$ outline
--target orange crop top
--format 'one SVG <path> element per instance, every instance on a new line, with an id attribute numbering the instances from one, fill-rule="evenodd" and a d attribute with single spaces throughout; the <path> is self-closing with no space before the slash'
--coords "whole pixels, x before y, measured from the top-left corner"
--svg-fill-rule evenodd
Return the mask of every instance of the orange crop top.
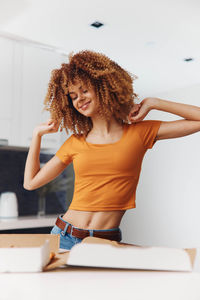
<path id="1" fill-rule="evenodd" d="M 111 144 L 94 144 L 87 142 L 83 136 L 77 137 L 73 135 L 68 138 L 56 153 L 56 156 L 67 165 L 72 162 L 74 167 L 75 175 L 75 183 L 73 199 L 69 207 L 71 209 L 85 211 L 96 211 L 125 210 L 130 209 L 135 207 L 135 195 L 141 169 L 142 162 L 145 152 L 149 149 L 153 147 L 158 130 L 162 121 L 156 120 L 146 120 L 133 124 L 125 124 L 123 135 L 119 141 Z"/>

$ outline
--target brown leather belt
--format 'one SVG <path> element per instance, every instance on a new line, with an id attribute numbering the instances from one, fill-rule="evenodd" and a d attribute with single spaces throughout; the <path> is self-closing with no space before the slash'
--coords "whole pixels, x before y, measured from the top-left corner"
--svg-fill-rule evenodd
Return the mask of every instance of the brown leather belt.
<path id="1" fill-rule="evenodd" d="M 118 230 L 112 231 L 103 231 L 93 230 L 93 236 L 96 237 L 112 240 L 120 242 L 121 240 L 121 233 L 119 229 Z M 83 239 L 86 237 L 90 236 L 90 231 L 85 229 L 80 229 L 72 227 L 71 223 L 70 225 L 69 223 L 66 233 L 68 233 L 75 237 L 82 239 Z M 66 222 L 65 222 L 61 219 L 58 217 L 55 224 L 61 229 L 64 230 L 66 225 Z"/>

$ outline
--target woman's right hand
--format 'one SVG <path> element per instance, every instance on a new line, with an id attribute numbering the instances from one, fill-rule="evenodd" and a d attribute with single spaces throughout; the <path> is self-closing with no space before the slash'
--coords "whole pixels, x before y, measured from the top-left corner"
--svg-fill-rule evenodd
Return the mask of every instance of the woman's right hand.
<path id="1" fill-rule="evenodd" d="M 42 123 L 36 126 L 33 132 L 34 135 L 44 136 L 42 135 L 52 133 L 58 132 L 59 126 L 60 126 L 60 122 L 50 119 L 44 123 Z"/>

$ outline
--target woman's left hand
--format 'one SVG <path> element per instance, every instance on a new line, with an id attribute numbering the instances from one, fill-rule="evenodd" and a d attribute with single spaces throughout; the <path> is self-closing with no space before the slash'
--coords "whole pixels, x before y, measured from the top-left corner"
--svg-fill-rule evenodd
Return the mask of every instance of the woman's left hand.
<path id="1" fill-rule="evenodd" d="M 152 108 L 151 107 L 150 102 L 150 98 L 146 98 L 142 100 L 141 103 L 137 104 L 135 104 L 133 108 L 131 110 L 128 116 L 128 120 L 132 123 L 138 122 L 142 121 Z"/>

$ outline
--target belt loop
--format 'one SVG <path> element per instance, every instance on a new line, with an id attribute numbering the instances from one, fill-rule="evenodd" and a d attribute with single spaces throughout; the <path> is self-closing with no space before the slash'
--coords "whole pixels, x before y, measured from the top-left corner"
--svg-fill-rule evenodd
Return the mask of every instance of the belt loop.
<path id="1" fill-rule="evenodd" d="M 63 231 L 61 231 L 61 233 L 64 237 L 66 234 L 66 232 L 69 225 L 69 223 L 66 223 L 66 225 Z"/>
<path id="2" fill-rule="evenodd" d="M 89 230 L 90 236 L 94 237 L 93 236 L 93 230 Z"/>
<path id="3" fill-rule="evenodd" d="M 122 239 L 122 232 L 120 228 L 119 229 L 120 238 L 119 243 Z"/>

